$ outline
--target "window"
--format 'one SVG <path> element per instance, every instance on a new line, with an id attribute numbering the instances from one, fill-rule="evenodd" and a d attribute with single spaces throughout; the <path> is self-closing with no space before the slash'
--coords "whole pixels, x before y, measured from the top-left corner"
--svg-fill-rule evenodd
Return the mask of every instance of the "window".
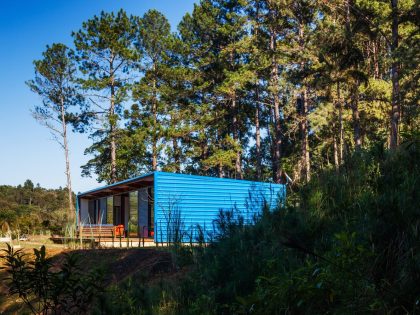
<path id="1" fill-rule="evenodd" d="M 131 236 L 138 236 L 138 193 L 139 192 L 135 191 L 129 193 L 129 211 L 128 230 Z"/>
<path id="2" fill-rule="evenodd" d="M 106 198 L 106 206 L 107 211 L 106 214 L 106 223 L 109 224 L 114 224 L 113 219 L 113 196 Z"/>
<path id="3" fill-rule="evenodd" d="M 96 200 L 89 200 L 88 207 L 88 224 L 95 224 L 96 222 Z"/>

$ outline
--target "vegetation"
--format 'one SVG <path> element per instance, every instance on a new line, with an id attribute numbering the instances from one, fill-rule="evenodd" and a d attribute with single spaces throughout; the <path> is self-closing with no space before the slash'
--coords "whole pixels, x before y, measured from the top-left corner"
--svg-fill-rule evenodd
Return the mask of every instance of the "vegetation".
<path id="1" fill-rule="evenodd" d="M 420 142 L 410 142 L 402 145 L 398 152 L 390 153 L 378 148 L 369 152 L 363 151 L 348 158 L 338 171 L 328 170 L 314 176 L 310 182 L 291 195 L 286 206 L 273 212 L 265 211 L 254 225 L 244 225 L 242 220 L 225 214 L 219 222 L 220 234 L 216 241 L 205 247 L 183 247 L 175 248 L 177 267 L 191 271 L 181 278 L 168 278 L 152 284 L 146 283 L 141 275 L 133 276 L 107 290 L 105 310 L 111 314 L 269 314 L 413 314 L 420 312 L 420 249 L 418 239 L 420 219 L 418 180 L 420 173 Z"/>
<path id="2" fill-rule="evenodd" d="M 42 60 L 36 62 L 36 80 L 29 85 L 44 97 L 44 107 L 54 105 L 56 110 L 65 109 L 63 128 L 68 122 L 77 131 L 89 134 L 94 143 L 85 152 L 93 157 L 82 168 L 82 176 L 97 176 L 98 180 L 110 183 L 152 170 L 161 170 L 235 178 L 282 181 L 285 172 L 296 182 L 307 182 L 313 174 L 333 165 L 337 169 L 354 150 L 370 148 L 380 143 L 394 150 L 407 134 L 418 134 L 419 118 L 418 60 L 419 52 L 418 4 L 415 0 L 365 1 L 338 0 L 330 1 L 304 0 L 295 1 L 251 0 L 201 0 L 184 16 L 175 33 L 171 33 L 168 20 L 158 11 L 150 10 L 141 17 L 129 15 L 122 10 L 116 13 L 102 12 L 83 23 L 80 30 L 73 32 L 74 47 L 55 44 L 47 48 Z M 60 75 L 62 69 L 69 69 L 65 73 L 66 93 L 58 93 L 61 103 L 55 101 L 57 90 L 45 85 L 62 81 L 48 74 Z M 55 72 L 50 69 L 52 57 L 61 68 Z"/>
<path id="3" fill-rule="evenodd" d="M 142 17 L 130 16 L 122 10 L 117 13 L 104 12 L 86 21 L 78 31 L 73 32 L 74 47 L 55 44 L 48 47 L 41 61 L 35 62 L 36 73 L 30 87 L 43 97 L 43 105 L 35 108 L 46 122 L 60 114 L 61 129 L 58 134 L 65 137 L 67 123 L 76 131 L 89 134 L 94 143 L 85 152 L 93 156 L 82 168 L 82 174 L 110 183 L 151 170 L 161 170 L 224 177 L 281 182 L 290 177 L 287 205 L 272 212 L 267 209 L 250 226 L 229 211 L 221 213 L 219 222 L 220 234 L 214 242 L 194 247 L 173 246 L 173 266 L 184 274 L 153 282 L 146 281 L 143 274 L 134 273 L 119 283 L 112 283 L 88 309 L 94 314 L 411 314 L 420 313 L 419 190 L 420 133 L 419 96 L 419 19 L 418 1 L 410 0 L 283 0 L 199 0 L 192 13 L 187 13 L 173 34 L 165 16 L 155 10 L 148 11 Z M 26 229 L 38 224 L 60 225 L 65 217 L 55 210 L 71 207 L 71 189 L 50 191 L 35 186 L 29 181 L 22 187 L 0 186 L 0 219 Z M 25 274 L 36 275 L 37 261 L 29 269 L 19 254 L 10 249 L 5 255 L 14 293 L 23 294 L 17 287 Z M 44 261 L 42 250 L 35 252 L 38 261 Z M 64 71 L 66 87 L 62 85 L 60 71 Z M 50 275 L 50 264 L 43 271 Z"/>
<path id="4" fill-rule="evenodd" d="M 64 229 L 68 220 L 68 190 L 63 188 L 55 189 L 47 189 L 43 188 L 38 184 L 35 186 L 31 180 L 27 180 L 24 184 L 16 187 L 10 186 L 0 186 L 0 224 L 3 228 L 1 232 L 5 233 L 10 229 L 13 231 L 20 231 L 20 234 L 26 234 L 49 230 L 55 233 L 64 233 Z"/>
<path id="5" fill-rule="evenodd" d="M 189 247 L 175 245 L 169 249 L 172 259 L 155 251 L 114 249 L 109 252 L 105 249 L 82 254 L 81 265 L 99 266 L 105 257 L 114 264 L 114 272 L 107 275 L 118 278 L 117 282 L 107 282 L 107 288 L 94 296 L 87 294 L 81 311 L 96 314 L 334 314 L 415 314 L 420 312 L 420 262 L 418 234 L 420 223 L 420 198 L 418 180 L 420 173 L 420 142 L 416 139 L 402 143 L 397 150 L 389 151 L 380 146 L 368 150 L 361 150 L 348 157 L 338 169 L 327 169 L 313 176 L 306 185 L 292 187 L 286 205 L 273 211 L 264 210 L 252 225 L 246 225 L 244 220 L 232 211 L 222 212 L 217 223 L 219 234 L 212 243 Z M 43 250 L 34 252 L 37 259 L 46 264 L 23 262 L 21 254 L 10 249 L 3 256 L 10 282 L 9 294 L 27 294 L 46 301 L 49 308 L 56 304 L 48 303 L 53 296 L 36 295 L 34 284 L 26 285 L 28 293 L 17 291 L 23 278 L 25 284 L 41 271 L 57 278 L 67 265 L 66 258 L 53 269 L 51 261 L 45 261 Z M 72 281 L 68 291 L 47 291 L 56 294 L 75 294 L 87 274 L 80 272 Z M 140 256 L 129 254 L 138 251 Z M 127 258 L 132 266 L 127 266 Z M 92 292 L 90 286 L 85 289 Z"/>
<path id="6" fill-rule="evenodd" d="M 33 314 L 83 314 L 87 312 L 90 305 L 94 298 L 96 298 L 103 289 L 103 278 L 100 272 L 94 270 L 86 274 L 81 271 L 77 256 L 69 254 L 65 255 L 65 259 L 58 270 L 53 270 L 52 260 L 46 257 L 46 250 L 43 245 L 40 250 L 34 248 L 34 259 L 29 261 L 22 249 L 15 251 L 9 244 L 7 249 L 3 250 L 4 254 L 0 256 L 5 262 L 5 270 L 7 274 L 5 281 L 10 283 L 9 290 L 9 294 L 14 295 L 18 295 L 24 302 Z"/>
<path id="7" fill-rule="evenodd" d="M 70 222 L 75 222 L 75 210 L 73 204 L 73 191 L 72 191 L 67 130 L 67 117 L 71 111 L 71 108 L 81 103 L 83 99 L 82 95 L 77 92 L 77 87 L 75 84 L 74 75 L 76 71 L 76 67 L 72 58 L 73 52 L 69 48 L 62 44 L 54 44 L 43 53 L 43 59 L 34 62 L 36 74 L 35 79 L 27 82 L 32 91 L 38 94 L 42 99 L 42 106 L 36 106 L 33 115 L 35 119 L 48 128 L 56 141 L 57 141 L 64 151 L 66 171 L 66 184 L 68 195 L 68 218 Z"/>

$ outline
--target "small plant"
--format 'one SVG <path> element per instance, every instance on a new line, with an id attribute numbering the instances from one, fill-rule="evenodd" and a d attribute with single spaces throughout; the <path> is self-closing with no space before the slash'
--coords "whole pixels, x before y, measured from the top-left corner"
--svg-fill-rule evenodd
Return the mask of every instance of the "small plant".
<path id="1" fill-rule="evenodd" d="M 178 246 L 182 243 L 185 233 L 184 219 L 182 214 L 182 210 L 180 206 L 180 203 L 182 199 L 180 196 L 170 196 L 167 204 L 161 206 L 164 217 L 166 228 L 166 232 L 165 236 L 167 246 L 171 245 Z M 163 242 L 163 235 L 161 235 L 162 244 Z"/>
<path id="2" fill-rule="evenodd" d="M 5 261 L 3 269 L 7 275 L 5 280 L 9 288 L 9 295 L 18 295 L 28 307 L 33 314 L 87 314 L 91 303 L 96 297 L 100 296 L 104 289 L 103 282 L 103 278 L 102 273 L 96 270 L 85 274 L 80 268 L 78 256 L 66 253 L 64 261 L 58 270 L 54 270 L 52 260 L 46 257 L 46 250 L 43 245 L 39 250 L 34 248 L 34 254 L 35 258 L 32 260 L 27 259 L 27 255 L 21 250 L 15 251 L 9 244 L 7 249 L 2 250 L 3 254 L 0 258 Z"/>

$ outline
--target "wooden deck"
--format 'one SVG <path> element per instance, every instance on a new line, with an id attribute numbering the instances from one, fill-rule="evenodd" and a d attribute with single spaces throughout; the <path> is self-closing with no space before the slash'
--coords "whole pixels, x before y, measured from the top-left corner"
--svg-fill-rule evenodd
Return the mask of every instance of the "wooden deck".
<path id="1" fill-rule="evenodd" d="M 114 240 L 110 239 L 103 239 L 95 241 L 98 246 L 105 247 L 124 248 L 145 247 L 152 247 L 156 246 L 156 244 L 152 238 L 115 238 Z"/>
<path id="2" fill-rule="evenodd" d="M 73 242 L 78 243 L 80 242 L 86 245 L 90 244 L 96 247 L 119 247 L 123 248 L 140 247 L 147 247 L 156 246 L 153 238 L 147 237 L 127 237 L 118 233 L 113 225 L 86 225 L 79 228 L 75 237 L 52 236 L 51 239 L 54 243 L 66 243 Z"/>
<path id="3" fill-rule="evenodd" d="M 134 237 L 136 238 L 128 237 L 130 238 L 120 237 L 112 238 L 107 237 L 97 238 L 87 236 L 75 238 L 67 237 L 56 236 L 52 236 L 50 239 L 55 243 L 62 244 L 71 242 L 75 243 L 79 243 L 81 242 L 86 245 L 91 244 L 96 246 L 107 247 L 116 247 L 114 248 L 120 247 L 125 248 L 130 247 L 128 248 L 135 247 L 146 247 L 157 246 L 153 238 L 142 238 Z"/>

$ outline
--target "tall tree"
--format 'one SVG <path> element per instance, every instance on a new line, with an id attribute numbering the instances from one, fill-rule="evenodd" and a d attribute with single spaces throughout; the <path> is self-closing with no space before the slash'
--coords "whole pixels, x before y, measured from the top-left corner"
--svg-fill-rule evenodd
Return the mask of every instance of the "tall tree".
<path id="1" fill-rule="evenodd" d="M 94 110 L 86 109 L 84 115 L 74 118 L 76 122 L 83 121 L 95 142 L 86 152 L 94 156 L 83 168 L 84 175 L 97 173 L 100 180 L 115 181 L 148 170 L 159 169 L 224 177 L 282 180 L 283 171 L 293 172 L 295 177 L 308 181 L 311 173 L 333 163 L 338 172 L 347 152 L 387 141 L 394 148 L 395 130 L 414 132 L 418 119 L 418 74 L 416 56 L 418 29 L 414 0 L 337 0 L 327 1 L 305 0 L 288 1 L 266 0 L 202 0 L 196 4 L 192 13 L 185 15 L 178 27 L 178 34 L 171 32 L 168 20 L 160 13 L 152 9 L 141 18 L 129 17 L 122 11 L 116 15 L 104 13 L 85 23 L 81 31 L 74 33 L 78 59 L 83 74 L 80 80 Z M 124 106 L 133 101 L 131 109 L 124 111 Z"/>
<path id="2" fill-rule="evenodd" d="M 297 0 L 290 4 L 290 8 L 291 14 L 290 18 L 293 37 L 290 38 L 290 44 L 292 53 L 289 58 L 292 66 L 289 72 L 291 72 L 291 78 L 295 83 L 297 87 L 297 108 L 299 123 L 301 153 L 300 154 L 300 160 L 301 168 L 300 177 L 306 181 L 310 181 L 311 167 L 309 141 L 309 134 L 310 90 L 314 80 L 314 72 L 313 68 L 317 65 L 317 57 L 315 53 L 314 35 L 317 31 L 317 22 L 315 18 L 316 13 L 315 2 L 311 0 Z"/>
<path id="3" fill-rule="evenodd" d="M 399 81 L 399 67 L 398 58 L 396 54 L 398 49 L 399 43 L 399 17 L 398 0 L 391 0 L 392 20 L 392 28 L 391 52 L 393 60 L 391 68 L 392 86 L 392 104 L 391 117 L 390 140 L 390 148 L 395 149 L 398 144 L 398 131 L 400 115 L 400 103 L 399 98 L 400 94 Z"/>
<path id="4" fill-rule="evenodd" d="M 271 57 L 271 64 L 269 85 L 270 95 L 272 100 L 273 116 L 273 128 L 272 145 L 273 149 L 272 160 L 273 181 L 277 183 L 281 180 L 281 156 L 282 134 L 279 84 L 279 41 L 279 37 L 281 37 L 282 25 L 279 20 L 282 14 L 281 12 L 283 7 L 280 4 L 273 1 L 267 1 L 268 7 L 268 13 L 267 11 L 269 38 L 269 48 L 268 50 Z"/>
<path id="5" fill-rule="evenodd" d="M 168 58 L 168 51 L 170 44 L 170 25 L 166 18 L 159 12 L 155 10 L 149 10 L 139 21 L 139 25 L 138 50 L 142 52 L 143 57 L 140 61 L 139 67 L 143 74 L 141 80 L 135 85 L 133 94 L 134 100 L 138 101 L 140 105 L 137 109 L 141 112 L 135 115 L 143 120 L 143 125 L 146 129 L 141 131 L 147 134 L 148 143 L 151 149 L 151 170 L 157 170 L 162 147 L 161 141 L 163 136 L 162 121 L 164 106 L 161 93 L 161 83 L 163 74 L 163 68 Z"/>
<path id="6" fill-rule="evenodd" d="M 190 55 L 192 66 L 200 75 L 195 82 L 200 85 L 196 100 L 203 108 L 207 107 L 210 112 L 203 116 L 202 123 L 211 121 L 211 125 L 203 126 L 199 147 L 200 147 L 203 167 L 221 177 L 228 176 L 242 178 L 243 147 L 245 140 L 247 119 L 243 116 L 241 95 L 246 84 L 252 77 L 252 73 L 243 65 L 245 56 L 247 52 L 243 50 L 242 40 L 246 33 L 244 27 L 246 20 L 242 14 L 241 7 L 241 1 L 229 0 L 203 0 L 194 9 L 192 15 L 186 15 L 180 25 L 181 38 L 190 44 L 191 50 Z"/>
<path id="7" fill-rule="evenodd" d="M 54 138 L 60 145 L 64 151 L 65 162 L 66 185 L 68 193 L 68 204 L 69 210 L 68 214 L 69 222 L 74 222 L 75 216 L 72 192 L 71 175 L 69 155 L 68 129 L 68 123 L 67 119 L 68 115 L 73 114 L 75 106 L 83 104 L 83 98 L 78 92 L 78 88 L 75 82 L 75 77 L 77 70 L 73 57 L 73 51 L 63 44 L 53 44 L 46 49 L 43 53 L 43 59 L 34 61 L 35 69 L 35 78 L 27 82 L 27 84 L 33 92 L 37 93 L 42 98 L 42 105 L 36 105 L 33 114 L 35 119 L 50 130 Z"/>
<path id="8" fill-rule="evenodd" d="M 134 62 L 139 58 L 138 51 L 133 47 L 138 35 L 137 19 L 128 15 L 121 9 L 117 14 L 101 12 L 100 16 L 95 16 L 84 23 L 79 31 L 73 33 L 74 41 L 81 72 L 80 82 L 94 110 L 88 110 L 91 118 L 90 123 L 91 136 L 96 143 L 86 152 L 95 154 L 95 158 L 90 160 L 83 168 L 83 173 L 89 176 L 93 170 L 98 176 L 99 181 L 115 182 L 123 177 L 118 170 L 118 159 L 117 152 L 119 132 L 119 121 L 122 115 L 124 102 L 127 98 L 130 84 L 132 80 L 130 73 Z"/>

